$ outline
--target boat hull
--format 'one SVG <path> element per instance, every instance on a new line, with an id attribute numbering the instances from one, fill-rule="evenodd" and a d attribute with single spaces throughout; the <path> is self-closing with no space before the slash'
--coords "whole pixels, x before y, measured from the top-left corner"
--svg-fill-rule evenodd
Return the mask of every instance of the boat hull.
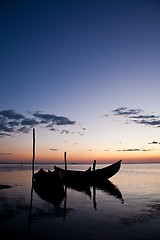
<path id="1" fill-rule="evenodd" d="M 122 160 L 119 161 L 111 165 L 101 169 L 99 169 L 92 171 L 91 172 L 89 175 L 89 181 L 92 182 L 101 182 L 107 180 L 116 174 L 119 170 L 120 169 Z"/>
<path id="2" fill-rule="evenodd" d="M 55 172 L 59 172 L 59 175 L 63 177 L 62 178 L 64 182 L 65 183 L 70 182 L 68 183 L 75 182 L 85 182 L 87 183 L 102 182 L 106 180 L 107 180 L 113 176 L 119 171 L 121 164 L 121 162 L 122 160 L 119 161 L 111 165 L 104 168 L 91 171 L 91 168 L 90 168 L 85 171 L 81 171 L 65 170 L 60 168 L 54 167 L 55 171 Z"/>

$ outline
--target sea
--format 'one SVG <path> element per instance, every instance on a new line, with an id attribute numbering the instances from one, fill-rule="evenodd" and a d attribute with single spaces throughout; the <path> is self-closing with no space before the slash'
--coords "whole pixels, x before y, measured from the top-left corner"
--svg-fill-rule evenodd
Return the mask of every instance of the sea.
<path id="1" fill-rule="evenodd" d="M 96 185 L 79 187 L 73 186 L 64 186 L 64 194 L 57 196 L 53 189 L 50 189 L 51 193 L 51 197 L 34 190 L 32 186 L 32 168 L 31 164 L 0 164 L 0 240 L 13 239 L 11 240 L 30 239 L 39 240 L 43 239 L 48 240 L 63 240 L 67 239 L 88 240 L 141 240 L 160 239 L 160 164 L 155 163 L 145 164 L 126 164 L 122 162 L 121 168 L 117 174 L 110 179 L 110 181 L 102 185 Z M 35 173 L 41 168 L 47 170 L 54 170 L 54 164 L 35 164 Z M 68 169 L 85 170 L 91 165 L 83 164 L 68 164 Z M 109 164 L 97 164 L 95 168 L 103 168 Z"/>

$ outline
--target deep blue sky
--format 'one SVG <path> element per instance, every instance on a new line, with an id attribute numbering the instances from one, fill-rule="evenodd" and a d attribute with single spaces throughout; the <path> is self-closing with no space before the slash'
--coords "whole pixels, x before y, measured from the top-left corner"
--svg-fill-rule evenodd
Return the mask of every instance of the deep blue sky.
<path id="1" fill-rule="evenodd" d="M 33 114 L 37 111 L 42 111 L 47 114 L 67 117 L 72 121 L 76 121 L 77 127 L 81 124 L 82 128 L 92 127 L 88 133 L 86 145 L 94 138 L 92 132 L 98 132 L 101 127 L 101 134 L 106 131 L 107 122 L 101 122 L 103 116 L 110 115 L 113 110 L 123 107 L 130 109 L 142 109 L 145 114 L 151 114 L 160 115 L 159 107 L 160 69 L 160 1 L 148 0 L 110 0 L 60 1 L 39 0 L 9 1 L 0 1 L 0 76 L 1 82 L 0 111 L 11 109 L 33 120 L 36 116 L 28 115 L 28 111 Z M 148 141 L 159 139 L 149 139 L 151 134 L 149 129 Z M 0 129 L 4 134 L 4 122 Z M 115 127 L 116 123 L 112 126 L 115 133 Z M 14 129 L 13 134 L 17 131 Z"/>

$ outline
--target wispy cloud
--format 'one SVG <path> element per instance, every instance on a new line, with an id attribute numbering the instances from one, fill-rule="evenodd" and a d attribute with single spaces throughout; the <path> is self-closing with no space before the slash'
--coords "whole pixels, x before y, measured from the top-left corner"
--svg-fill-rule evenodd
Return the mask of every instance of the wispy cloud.
<path id="1" fill-rule="evenodd" d="M 72 125 L 76 123 L 75 121 L 72 121 L 66 117 L 53 115 L 51 114 L 44 114 L 37 112 L 36 112 L 32 115 L 34 116 L 39 119 L 40 119 L 42 124 L 47 124 L 49 123 L 53 125 Z"/>
<path id="2" fill-rule="evenodd" d="M 34 126 L 39 124 L 39 122 L 34 119 L 26 118 L 20 123 L 23 125 Z"/>
<path id="3" fill-rule="evenodd" d="M 62 129 L 61 134 L 68 134 L 70 132 L 67 130 L 63 130 Z"/>
<path id="4" fill-rule="evenodd" d="M 20 122 L 16 121 L 10 121 L 12 122 L 8 122 L 8 125 L 12 127 L 19 126 L 20 124 Z"/>
<path id="5" fill-rule="evenodd" d="M 25 117 L 21 114 L 15 112 L 14 110 L 10 109 L 8 110 L 0 111 L 0 116 L 1 114 L 4 118 L 5 117 L 9 119 L 12 119 L 19 120 L 24 118 Z"/>
<path id="6" fill-rule="evenodd" d="M 132 148 L 128 149 L 118 150 L 116 151 L 129 152 L 142 152 L 140 151 L 144 152 L 151 151 L 150 149 L 143 149 L 135 148 L 131 149 Z"/>
<path id="7" fill-rule="evenodd" d="M 135 114 L 134 115 L 140 114 L 139 113 L 143 111 L 140 109 L 129 109 L 126 107 L 120 107 L 114 110 L 113 111 L 115 115 L 125 115 L 126 116 Z"/>
<path id="8" fill-rule="evenodd" d="M 138 124 L 149 126 L 160 127 L 160 115 L 148 114 L 149 113 L 143 114 L 145 112 L 141 109 L 130 109 L 126 107 L 120 107 L 114 110 L 113 111 L 114 115 L 119 116 L 123 116 L 127 121 L 128 122 L 132 122 Z"/>
<path id="9" fill-rule="evenodd" d="M 155 119 L 160 117 L 160 116 L 152 115 L 136 115 L 138 116 L 134 115 L 136 116 L 132 116 L 129 118 L 138 119 Z"/>
<path id="10" fill-rule="evenodd" d="M 138 121 L 136 120 L 132 121 L 138 124 L 146 125 L 158 127 L 159 129 L 160 125 L 160 120 L 157 120 L 151 119 L 147 121 L 143 119 L 144 120 Z"/>
<path id="11" fill-rule="evenodd" d="M 16 112 L 12 109 L 8 109 L 10 110 L 6 110 L 0 111 L 0 138 L 7 136 L 11 136 L 14 133 L 29 133 L 32 128 L 36 126 L 42 126 L 50 130 L 51 131 L 59 131 L 58 126 L 61 126 L 72 125 L 76 124 L 76 121 L 73 121 L 66 117 L 62 116 L 57 116 L 53 114 L 44 114 L 41 112 L 37 111 L 33 113 L 32 114 L 29 110 L 27 113 L 31 115 L 30 119 L 22 114 Z M 68 134 L 70 132 L 67 130 L 61 130 L 61 134 L 62 133 Z M 57 128 L 54 127 L 57 126 Z"/>
<path id="12" fill-rule="evenodd" d="M 17 129 L 18 132 L 25 133 L 29 133 L 31 129 L 32 128 L 24 127 L 19 128 L 21 129 Z"/>
<path id="13" fill-rule="evenodd" d="M 7 136 L 11 136 L 11 134 L 3 133 L 0 132 L 0 138 Z"/>
<path id="14" fill-rule="evenodd" d="M 7 155 L 12 155 L 12 153 L 0 153 L 0 155 L 6 156 Z"/>
<path id="15" fill-rule="evenodd" d="M 160 142 L 154 141 L 151 142 L 147 144 L 160 144 Z"/>
<path id="16" fill-rule="evenodd" d="M 53 148 L 48 149 L 52 151 L 57 151 L 59 149 Z"/>
<path id="17" fill-rule="evenodd" d="M 14 127 L 9 125 L 8 122 L 7 118 L 2 116 L 0 116 L 0 132 L 4 132 L 2 131 L 7 132 L 14 132 L 15 130 L 15 128 Z"/>

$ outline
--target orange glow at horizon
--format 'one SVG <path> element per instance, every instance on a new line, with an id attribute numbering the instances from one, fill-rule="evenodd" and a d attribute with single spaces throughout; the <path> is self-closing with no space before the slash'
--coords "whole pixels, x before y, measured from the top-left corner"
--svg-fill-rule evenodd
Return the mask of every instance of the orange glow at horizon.
<path id="1" fill-rule="evenodd" d="M 123 163 L 141 163 L 160 162 L 160 157 L 159 152 L 126 152 L 108 151 L 104 152 L 88 151 L 73 151 L 69 152 L 68 150 L 67 155 L 67 159 L 68 163 L 91 163 L 91 165 L 95 159 L 98 163 L 112 163 L 117 161 L 121 159 Z M 36 151 L 35 163 L 36 162 L 58 162 L 63 163 L 64 161 L 64 152 L 55 150 L 48 150 L 40 149 Z M 18 151 L 18 153 L 14 152 L 12 154 L 0 155 L 0 162 L 4 162 L 2 163 L 9 162 L 32 162 L 32 152 L 27 150 L 22 149 L 21 151 Z"/>

